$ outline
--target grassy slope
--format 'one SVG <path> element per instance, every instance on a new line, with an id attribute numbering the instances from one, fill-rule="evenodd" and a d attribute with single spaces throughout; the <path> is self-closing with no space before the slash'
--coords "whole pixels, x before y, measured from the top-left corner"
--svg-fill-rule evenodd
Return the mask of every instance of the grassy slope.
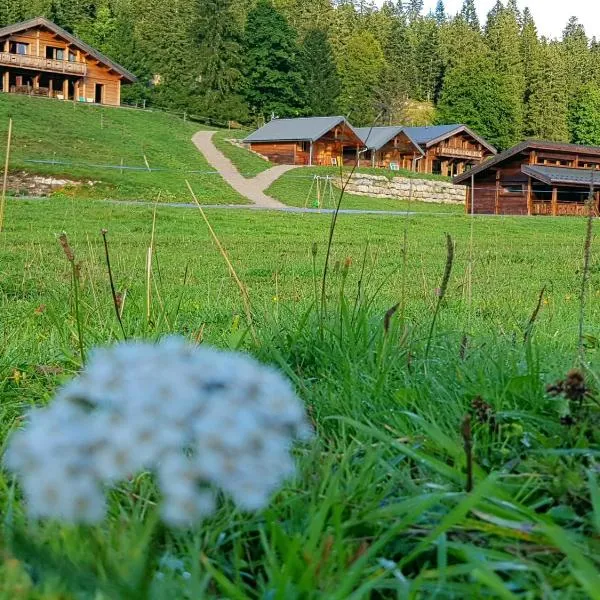
<path id="1" fill-rule="evenodd" d="M 280 493 L 266 512 L 256 516 L 233 513 L 229 504 L 191 535 L 164 535 L 147 551 L 136 546 L 143 537 L 137 518 L 152 487 L 147 475 L 122 485 L 112 500 L 113 515 L 102 528 L 79 530 L 32 524 L 27 531 L 29 543 L 45 543 L 42 565 L 52 549 L 95 565 L 99 545 L 105 550 L 98 578 L 109 581 L 135 572 L 134 556 L 166 552 L 182 559 L 189 579 L 167 569 L 154 586 L 155 597 L 202 597 L 352 599 L 413 597 L 468 598 L 494 597 L 507 586 L 516 597 L 537 597 L 541 585 L 551 597 L 589 598 L 582 589 L 597 589 L 598 542 L 594 530 L 587 470 L 595 461 L 569 449 L 597 447 L 598 439 L 560 424 L 561 403 L 546 396 L 543 387 L 561 377 L 575 364 L 583 225 L 580 219 L 468 219 L 462 216 L 397 218 L 340 216 L 333 252 L 328 305 L 332 315 L 322 336 L 314 313 L 301 325 L 314 293 L 311 246 L 317 242 L 317 268 L 321 269 L 330 220 L 325 215 L 210 211 L 209 217 L 251 295 L 261 346 L 243 345 L 264 360 L 285 365 L 310 408 L 320 436 L 311 448 L 297 451 L 301 474 Z M 224 346 L 238 345 L 241 307 L 237 290 L 196 211 L 159 208 L 156 241 L 161 275 L 156 274 L 154 326 L 144 325 L 144 259 L 151 234 L 150 208 L 62 200 L 47 202 L 8 202 L 7 232 L 0 235 L 0 332 L 4 348 L 0 356 L 1 437 L 31 402 L 45 402 L 63 377 L 39 369 L 38 365 L 63 367 L 69 376 L 77 368 L 75 326 L 70 312 L 70 271 L 55 238 L 56 231 L 67 230 L 81 266 L 87 344 L 117 339 L 99 230 L 108 227 L 117 288 L 128 290 L 124 324 L 130 334 L 149 337 L 172 330 Z M 480 395 L 492 405 L 501 428 L 494 432 L 474 422 L 477 494 L 464 495 L 464 461 L 459 429 L 473 397 Z M 36 575 L 38 596 L 21 562 L 7 561 L 0 567 L 1 587 L 10 598 L 39 598 L 43 592 L 65 595 L 69 581 Z M 457 244 L 454 270 L 429 359 L 424 360 L 424 343 L 444 266 L 444 232 L 451 232 Z M 599 373 L 600 273 L 594 264 L 587 312 L 588 356 L 592 378 Z M 344 285 L 351 312 L 366 248 L 366 266 L 362 287 L 369 294 L 382 286 L 370 309 L 361 309 L 353 324 L 335 305 Z M 383 337 L 383 314 L 401 298 L 406 289 L 406 322 Z M 530 347 L 522 343 L 524 329 L 543 285 L 548 287 Z M 20 509 L 10 501 L 9 481 L 0 474 L 0 510 L 19 522 Z M 380 567 L 380 558 L 400 562 L 401 577 Z M 334 266 L 348 257 L 354 259 L 347 278 Z M 472 305 L 467 300 L 466 283 L 472 254 Z M 402 260 L 404 231 L 407 235 L 406 272 Z M 168 322 L 159 318 L 162 302 L 167 308 Z M 459 352 L 464 331 L 470 342 Z M 182 284 L 186 265 L 190 268 L 185 289 Z M 546 535 L 548 522 L 559 528 Z M 174 313 L 183 291 L 181 312 Z M 494 471 L 498 481 L 485 480 Z"/>
<path id="2" fill-rule="evenodd" d="M 213 204 L 219 203 L 244 203 L 243 199 L 215 173 L 191 142 L 191 137 L 201 126 L 161 112 L 152 113 L 126 109 L 104 108 L 2 94 L 0 98 L 0 114 L 5 115 L 0 121 L 0 139 L 5 139 L 9 116 L 13 118 L 13 147 L 11 155 L 11 168 L 87 180 L 101 181 L 97 185 L 76 191 L 79 197 L 152 200 L 161 192 L 163 201 L 190 200 L 184 179 L 188 178 L 202 202 Z M 145 168 L 144 154 L 152 168 L 168 170 L 163 172 L 155 172 L 107 169 L 94 166 L 54 166 L 26 163 L 27 159 L 68 162 L 89 165 L 120 165 L 122 160 L 125 166 Z M 189 171 L 200 171 L 201 173 L 185 173 Z"/>
<path id="3" fill-rule="evenodd" d="M 276 181 L 267 191 L 271 196 L 290 206 L 302 207 L 306 206 L 311 207 L 317 198 L 316 188 L 313 184 L 314 176 L 329 176 L 340 180 L 340 168 L 312 167 L 295 169 L 285 174 Z M 405 210 L 429 212 L 458 213 L 464 212 L 464 207 L 452 205 L 421 202 L 417 201 L 409 203 L 408 201 L 346 194 L 343 201 L 343 208 L 352 209 L 393 210 Z M 333 201 L 329 190 L 322 200 L 322 207 L 328 208 L 339 199 L 339 191 L 334 187 Z M 389 176 L 392 172 L 378 169 L 361 169 L 357 172 Z M 350 169 L 344 169 L 344 177 L 350 173 Z M 418 176 L 414 173 L 406 172 L 413 178 Z"/>
<path id="4" fill-rule="evenodd" d="M 230 143 L 227 139 L 243 139 L 248 135 L 248 131 L 230 130 L 220 130 L 214 135 L 213 139 L 216 147 L 228 157 L 244 177 L 251 178 L 268 169 L 274 166 L 274 164 L 261 158 L 253 153 Z"/>

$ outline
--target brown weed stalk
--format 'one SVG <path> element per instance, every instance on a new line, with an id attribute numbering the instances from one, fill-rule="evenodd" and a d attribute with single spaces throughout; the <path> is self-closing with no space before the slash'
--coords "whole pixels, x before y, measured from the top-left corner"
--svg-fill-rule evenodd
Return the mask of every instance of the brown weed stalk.
<path id="1" fill-rule="evenodd" d="M 227 253 L 211 225 L 188 180 L 186 180 L 186 184 L 198 208 L 214 242 L 228 267 L 230 273 L 239 288 L 246 315 L 247 323 L 254 340 L 255 344 L 259 344 L 257 335 L 254 326 L 249 295 L 246 287 L 239 278 L 235 269 Z"/>
<path id="2" fill-rule="evenodd" d="M 115 313 L 121 329 L 125 341 L 127 338 L 122 320 L 123 295 L 117 293 L 114 282 L 110 259 L 107 236 L 108 230 L 102 228 L 101 232 L 104 244 L 105 256 L 111 291 Z"/>
<path id="3" fill-rule="evenodd" d="M 68 241 L 66 232 L 62 232 L 59 237 L 59 242 L 67 259 L 71 266 L 74 295 L 74 308 L 77 327 L 79 351 L 81 359 L 82 365 L 85 365 L 86 360 L 84 346 L 83 326 L 82 325 L 80 310 L 79 293 L 79 283 L 80 267 L 75 261 L 75 254 Z"/>
<path id="4" fill-rule="evenodd" d="M 441 285 L 437 292 L 438 297 L 433 317 L 430 328 L 425 355 L 426 360 L 428 357 L 438 316 L 443 302 L 446 295 L 451 275 L 454 262 L 454 243 L 450 234 L 446 234 L 446 239 L 447 253 L 444 273 Z"/>

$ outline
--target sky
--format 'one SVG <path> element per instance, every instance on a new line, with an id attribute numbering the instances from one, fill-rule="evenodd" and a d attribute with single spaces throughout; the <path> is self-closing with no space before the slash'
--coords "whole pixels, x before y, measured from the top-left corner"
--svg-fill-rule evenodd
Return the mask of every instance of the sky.
<path id="1" fill-rule="evenodd" d="M 561 37 L 562 32 L 570 16 L 576 16 L 585 27 L 588 35 L 600 38 L 600 0 L 518 0 L 520 7 L 529 6 L 539 30 L 540 35 L 551 37 Z M 496 0 L 474 0 L 481 19 L 485 23 L 485 16 L 494 4 Z M 447 12 L 452 15 L 458 12 L 463 4 L 463 0 L 444 0 Z M 425 11 L 436 8 L 437 0 L 425 0 Z"/>

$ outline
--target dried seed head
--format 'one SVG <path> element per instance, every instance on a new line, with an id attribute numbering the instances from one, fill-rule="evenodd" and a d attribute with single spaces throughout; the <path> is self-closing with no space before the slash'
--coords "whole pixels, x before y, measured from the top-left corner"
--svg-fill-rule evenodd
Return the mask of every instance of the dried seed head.
<path id="1" fill-rule="evenodd" d="M 61 246 L 62 247 L 66 257 L 69 262 L 74 262 L 75 258 L 74 253 L 72 249 L 69 244 L 66 232 L 63 231 L 59 237 L 59 241 Z"/>
<path id="2" fill-rule="evenodd" d="M 101 231 L 102 236 L 106 236 L 106 235 L 108 232 L 109 231 L 105 228 L 104 227 Z"/>
<path id="3" fill-rule="evenodd" d="M 564 385 L 564 393 L 566 398 L 572 401 L 582 402 L 589 392 L 585 382 L 585 378 L 582 372 L 576 369 L 572 369 L 567 375 Z"/>

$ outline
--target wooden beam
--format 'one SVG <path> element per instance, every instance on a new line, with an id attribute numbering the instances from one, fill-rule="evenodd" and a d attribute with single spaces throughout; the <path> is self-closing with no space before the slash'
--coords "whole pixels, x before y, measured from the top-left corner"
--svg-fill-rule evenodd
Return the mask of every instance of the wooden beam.
<path id="1" fill-rule="evenodd" d="M 552 216 L 558 216 L 558 188 L 555 186 L 553 186 L 552 191 L 552 205 L 551 203 L 552 211 Z"/>
<path id="2" fill-rule="evenodd" d="M 63 83 L 63 94 L 64 100 L 68 100 L 69 92 L 68 94 L 69 88 L 69 83 L 68 79 L 65 79 Z"/>
<path id="3" fill-rule="evenodd" d="M 533 207 L 532 186 L 532 181 L 531 177 L 528 177 L 527 190 L 527 200 L 528 214 L 530 217 L 533 213 Z"/>
<path id="4" fill-rule="evenodd" d="M 40 30 L 38 29 L 36 33 L 36 56 L 38 57 L 42 56 L 40 54 Z"/>
<path id="5" fill-rule="evenodd" d="M 5 92 L 9 92 L 10 90 L 10 73 L 8 70 L 4 72 L 3 77 L 3 88 Z"/>
<path id="6" fill-rule="evenodd" d="M 495 199 L 495 213 L 496 215 L 500 214 L 499 198 L 500 190 L 500 174 L 499 170 L 496 174 L 496 178 Z"/>

